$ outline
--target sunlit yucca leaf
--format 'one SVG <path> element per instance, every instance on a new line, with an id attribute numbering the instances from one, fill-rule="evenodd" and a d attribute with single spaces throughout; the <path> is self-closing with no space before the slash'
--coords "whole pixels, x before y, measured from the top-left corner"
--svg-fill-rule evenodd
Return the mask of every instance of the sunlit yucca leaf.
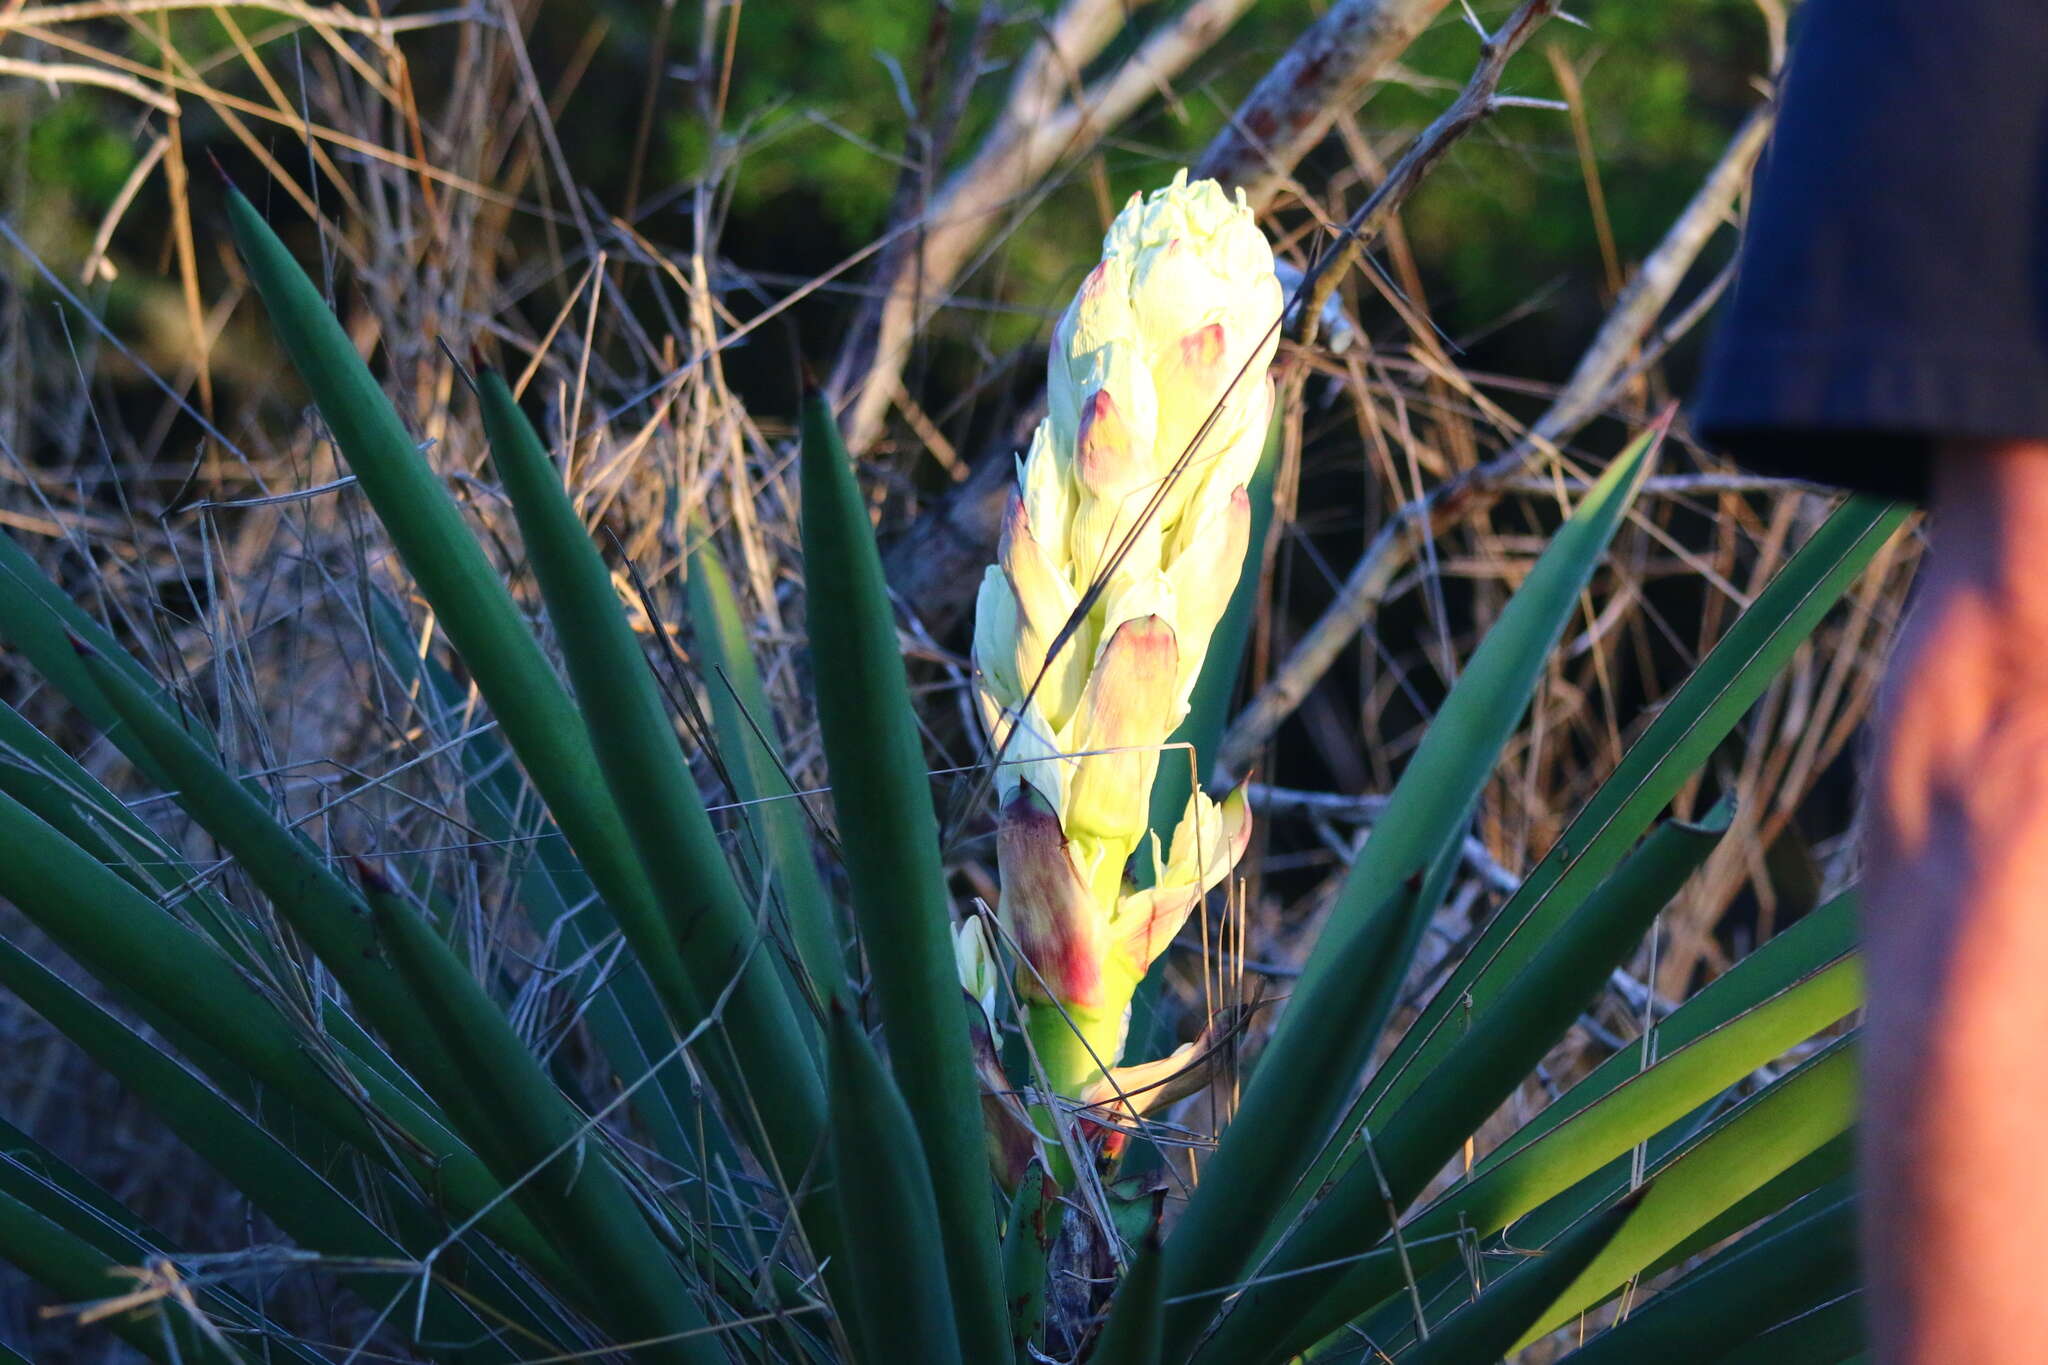
<path id="1" fill-rule="evenodd" d="M 1352 1081 L 1363 1071 L 1457 848 L 1474 805 L 1541 674 L 1544 659 L 1569 618 L 1650 465 L 1658 430 L 1638 438 L 1585 495 L 1491 629 L 1432 723 L 1356 863 L 1241 1105 L 1166 1253 L 1168 1300 L 1229 1284 L 1249 1259 L 1285 1196 L 1321 1145 Z M 1168 1355 L 1185 1350 L 1211 1306 L 1204 1300 L 1183 1300 L 1168 1307 Z M 1358 946 L 1370 945 L 1370 957 L 1361 962 Z"/>
<path id="2" fill-rule="evenodd" d="M 1835 1300 L 1852 1287 L 1855 1270 L 1855 1201 L 1844 1185 L 1801 1202 L 1633 1311 L 1623 1321 L 1567 1358 L 1574 1365 L 1631 1365 L 1645 1360 L 1665 1365 L 1712 1365 L 1732 1350 L 1819 1305 Z M 1785 1361 L 1832 1360 L 1840 1357 L 1780 1356 Z"/>
<path id="3" fill-rule="evenodd" d="M 1345 1258 L 1367 1251 L 1495 1108 L 1511 1095 L 1635 947 L 1644 932 L 1726 831 L 1733 809 L 1725 804 L 1700 826 L 1671 822 L 1661 827 L 1567 920 L 1503 992 L 1493 1008 L 1475 1018 L 1429 1079 L 1383 1127 L 1357 1138 L 1371 1147 L 1368 1160 L 1355 1163 L 1259 1268 L 1260 1284 L 1244 1292 L 1198 1358 L 1221 1362 L 1264 1360 L 1283 1354 L 1279 1344 L 1297 1337 L 1303 1319 L 1341 1276 Z M 1371 1305 L 1345 1305 L 1347 1317 Z"/>
<path id="4" fill-rule="evenodd" d="M 1848 1129 L 1855 1112 L 1856 1051 L 1852 1034 L 1750 1098 L 1653 1173 L 1651 1188 L 1636 1211 L 1607 1247 L 1517 1345 L 1528 1343 L 1609 1297 L 1663 1253 L 1750 1192 Z"/>
<path id="5" fill-rule="evenodd" d="M 1860 963 L 1838 956 L 1772 997 L 1695 1038 L 1702 1017 L 1720 1013 L 1729 999 L 1748 994 L 1758 976 L 1774 976 L 1788 955 L 1773 943 L 1728 974 L 1729 989 L 1718 1000 L 1702 995 L 1665 1021 L 1672 1049 L 1644 1070 L 1638 1048 L 1619 1054 L 1545 1109 L 1403 1227 L 1404 1256 L 1387 1250 L 1356 1262 L 1288 1332 L 1288 1340 L 1306 1343 L 1321 1338 L 1401 1289 L 1407 1276 L 1455 1258 L 1459 1235 L 1492 1235 L 1662 1133 L 1773 1058 L 1855 1009 L 1861 1000 Z M 1693 1018 L 1681 1017 L 1695 1005 L 1703 1008 Z"/>

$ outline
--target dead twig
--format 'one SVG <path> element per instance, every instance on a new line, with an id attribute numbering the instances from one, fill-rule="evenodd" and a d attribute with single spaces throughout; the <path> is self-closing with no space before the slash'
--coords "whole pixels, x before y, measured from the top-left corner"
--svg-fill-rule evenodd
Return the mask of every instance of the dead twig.
<path id="1" fill-rule="evenodd" d="M 1456 100 L 1420 134 L 1309 269 L 1302 288 L 1296 323 L 1302 344 L 1313 343 L 1324 307 L 1338 285 L 1426 175 L 1462 137 L 1495 109 L 1506 64 L 1532 33 L 1558 9 L 1558 0 L 1525 0 L 1498 29 L 1482 37 L 1479 64 Z"/>
<path id="2" fill-rule="evenodd" d="M 1301 35 L 1238 108 L 1227 127 L 1210 141 L 1193 173 L 1244 190 L 1254 207 L 1263 207 L 1286 182 L 1301 159 L 1326 136 L 1339 115 L 1355 106 L 1361 93 L 1443 8 L 1447 0 L 1340 0 Z"/>

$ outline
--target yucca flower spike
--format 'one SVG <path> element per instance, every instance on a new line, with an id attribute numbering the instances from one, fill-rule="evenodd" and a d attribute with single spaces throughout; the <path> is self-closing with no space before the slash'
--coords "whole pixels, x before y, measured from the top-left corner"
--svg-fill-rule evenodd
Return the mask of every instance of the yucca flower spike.
<path id="1" fill-rule="evenodd" d="M 979 590 L 974 648 L 979 700 L 998 760 L 1000 923 L 1021 959 L 1017 977 L 1037 1058 L 1053 1091 L 1073 1099 L 1095 1093 L 1121 1058 L 1133 991 L 1206 892 L 1230 873 L 1250 836 L 1242 791 L 1219 802 L 1197 789 L 1166 847 L 1147 835 L 1150 795 L 1160 762 L 1186 760 L 1161 748 L 1185 715 L 1210 639 L 1239 578 L 1251 525 L 1247 485 L 1262 450 L 1274 400 L 1268 374 L 1283 299 L 1270 248 L 1241 193 L 1232 199 L 1213 181 L 1188 182 L 1183 170 L 1170 185 L 1129 202 L 1106 234 L 1102 256 L 1059 323 L 1048 364 L 1049 414 L 1035 432 L 1007 506 L 999 551 Z M 1130 876 L 1133 857 L 1151 859 L 1142 891 Z"/>

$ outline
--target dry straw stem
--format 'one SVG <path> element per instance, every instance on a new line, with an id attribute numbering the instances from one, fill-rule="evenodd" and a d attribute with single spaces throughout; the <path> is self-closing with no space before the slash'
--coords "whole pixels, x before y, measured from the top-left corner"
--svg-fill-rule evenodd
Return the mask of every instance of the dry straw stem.
<path id="1" fill-rule="evenodd" d="M 1524 437 L 1500 455 L 1439 484 L 1405 504 L 1385 521 L 1345 580 L 1336 599 L 1305 634 L 1232 725 L 1218 754 L 1218 769 L 1231 775 L 1247 771 L 1259 752 L 1372 617 L 1417 542 L 1439 535 L 1452 519 L 1467 516 L 1485 504 L 1534 457 L 1551 452 L 1619 397 L 1617 380 L 1633 380 L 1630 363 L 1707 241 L 1726 220 L 1771 127 L 1771 111 L 1759 108 L 1728 144 L 1719 162 L 1615 304 L 1560 394 Z"/>
<path id="2" fill-rule="evenodd" d="M 351 11 L 339 6 L 317 5 L 287 0 L 243 0 L 238 9 L 272 12 L 320 28 L 368 35 L 386 41 L 398 34 L 449 24 L 486 19 L 486 9 L 468 6 L 388 17 Z M 80 0 L 76 2 L 22 7 L 0 15 L 0 33 L 30 27 L 188 10 L 219 9 L 218 0 Z"/>

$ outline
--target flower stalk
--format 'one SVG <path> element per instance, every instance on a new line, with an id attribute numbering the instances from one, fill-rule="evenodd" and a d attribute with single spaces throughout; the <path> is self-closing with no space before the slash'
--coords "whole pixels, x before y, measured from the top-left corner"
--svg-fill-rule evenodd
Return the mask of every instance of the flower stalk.
<path id="1" fill-rule="evenodd" d="M 1059 323 L 1048 366 L 1049 414 L 1035 432 L 1006 509 L 997 563 L 988 568 L 978 596 L 974 650 L 979 701 L 998 758 L 1000 925 L 1020 960 L 1016 980 L 1037 1062 L 1052 1092 L 1089 1103 L 1114 1097 L 1133 991 L 1206 893 L 1228 875 L 1249 840 L 1249 817 L 1241 790 L 1220 801 L 1197 789 L 1165 845 L 1148 830 L 1149 799 L 1168 738 L 1184 716 L 1211 637 L 1238 581 L 1250 530 L 1248 483 L 1262 451 L 1274 397 L 1268 374 L 1283 299 L 1270 248 L 1243 198 L 1180 173 L 1170 186 L 1131 200 L 1107 232 L 1103 255 Z"/>

